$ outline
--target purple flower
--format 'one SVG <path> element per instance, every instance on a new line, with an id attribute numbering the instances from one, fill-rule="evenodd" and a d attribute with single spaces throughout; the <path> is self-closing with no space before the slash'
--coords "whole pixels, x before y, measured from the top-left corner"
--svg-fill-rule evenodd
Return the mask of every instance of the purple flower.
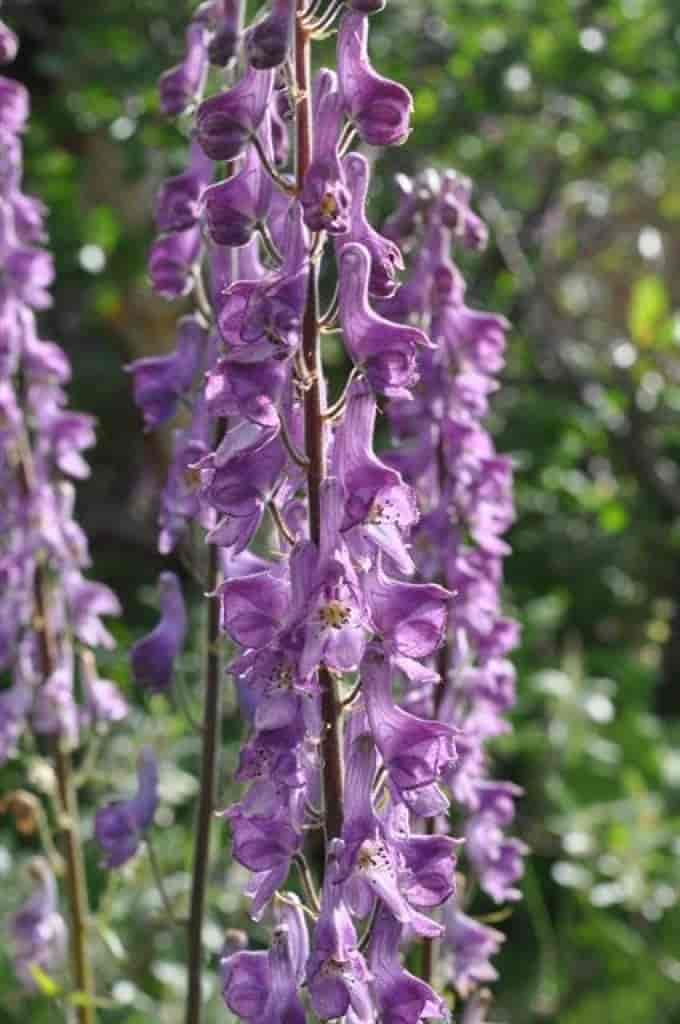
<path id="1" fill-rule="evenodd" d="M 153 692 L 167 692 L 171 683 L 175 661 L 183 648 L 187 624 L 184 604 L 180 583 L 176 575 L 170 572 L 162 572 L 159 578 L 159 586 L 161 613 L 160 621 L 151 633 L 136 642 L 131 651 L 131 660 L 135 681 L 141 686 Z"/>
<path id="2" fill-rule="evenodd" d="M 67 945 L 67 932 L 65 922 L 59 913 L 56 881 L 46 860 L 42 858 L 34 858 L 30 864 L 30 871 L 36 887 L 26 902 L 10 919 L 10 934 L 14 952 L 14 968 L 18 978 L 26 989 L 35 991 L 37 986 L 33 968 L 37 968 L 49 974 L 60 967 L 65 957 Z"/>
<path id="3" fill-rule="evenodd" d="M 14 60 L 18 51 L 18 40 L 16 36 L 4 22 L 0 22 L 0 63 L 8 63 Z"/>
<path id="4" fill-rule="evenodd" d="M 341 92 L 347 114 L 355 124 L 363 141 L 375 146 L 399 145 L 405 142 L 411 130 L 410 121 L 413 110 L 413 100 L 408 90 L 400 84 L 385 78 L 375 72 L 368 57 L 368 19 L 364 14 L 348 12 L 342 18 L 338 35 L 338 72 Z"/>
<path id="5" fill-rule="evenodd" d="M 271 201 L 273 185 L 270 176 L 264 169 L 260 158 L 254 146 L 249 145 L 245 155 L 243 168 L 227 180 L 213 185 L 203 193 L 202 202 L 209 232 L 214 242 L 219 245 L 234 247 L 247 245 L 258 225 L 264 221 Z M 271 157 L 271 134 L 267 131 L 261 143 Z"/>
<path id="6" fill-rule="evenodd" d="M 206 154 L 213 160 L 232 160 L 242 153 L 252 135 L 256 132 L 264 117 L 272 96 L 274 84 L 274 73 L 270 70 L 260 72 L 250 66 L 245 74 L 233 88 L 203 101 L 197 110 L 196 123 L 197 140 Z"/>
<path id="7" fill-rule="evenodd" d="M 125 368 L 133 375 L 133 391 L 136 404 L 142 409 L 146 428 L 151 430 L 174 416 L 180 400 L 190 389 L 207 343 L 207 333 L 200 320 L 194 316 L 186 316 L 178 322 L 177 348 L 167 355 L 140 358 Z"/>
<path id="8" fill-rule="evenodd" d="M 255 68 L 261 70 L 275 68 L 282 64 L 287 58 L 291 45 L 295 11 L 295 0 L 272 0 L 270 12 L 253 26 L 246 36 L 245 47 L 249 62 Z"/>
<path id="9" fill-rule="evenodd" d="M 368 297 L 368 285 L 371 269 L 370 253 L 362 244 L 350 243 L 342 247 L 340 258 L 340 318 L 348 351 L 354 361 L 365 373 L 373 389 L 390 397 L 408 397 L 409 389 L 417 382 L 416 355 L 418 346 L 430 344 L 425 335 L 416 328 L 394 323 L 381 317 L 370 308 Z"/>
<path id="10" fill-rule="evenodd" d="M 163 298 L 170 300 L 182 297 L 190 292 L 193 284 L 191 274 L 199 253 L 200 245 L 200 232 L 197 226 L 187 230 L 161 235 L 153 244 L 149 261 L 149 270 L 154 291 Z"/>
<path id="11" fill-rule="evenodd" d="M 338 253 L 342 253 L 342 246 L 348 242 L 355 242 L 361 244 L 368 250 L 371 261 L 371 269 L 368 284 L 369 294 L 380 299 L 387 299 L 394 295 L 398 286 L 396 278 L 397 271 L 405 270 L 401 252 L 396 244 L 376 231 L 368 222 L 365 209 L 368 191 L 369 177 L 369 168 L 368 163 L 363 155 L 353 152 L 346 155 L 342 162 L 347 187 L 351 200 L 350 224 L 346 235 L 337 241 Z"/>
<path id="12" fill-rule="evenodd" d="M 104 731 L 110 725 L 120 721 L 126 717 L 130 708 L 114 682 L 98 677 L 95 658 L 90 651 L 83 651 L 80 660 L 82 685 L 84 693 L 84 702 L 80 712 L 80 722 L 82 726 Z"/>
<path id="13" fill-rule="evenodd" d="M 73 686 L 73 669 L 71 663 L 66 661 L 57 667 L 38 689 L 31 709 L 31 720 L 34 731 L 39 734 L 59 737 L 68 749 L 77 746 L 79 728 L 78 713 Z"/>
<path id="14" fill-rule="evenodd" d="M 462 997 L 467 998 L 474 989 L 481 984 L 494 981 L 497 977 L 497 972 L 490 962 L 491 957 L 496 955 L 505 938 L 502 933 L 485 925 L 462 913 L 452 899 L 444 909 L 444 935 L 442 939 L 442 949 L 451 957 L 455 986 Z"/>
<path id="15" fill-rule="evenodd" d="M 360 671 L 364 699 L 374 741 L 383 759 L 391 781 L 400 795 L 436 783 L 444 772 L 455 762 L 456 755 L 454 739 L 455 730 L 447 724 L 416 717 L 397 705 L 391 695 L 391 665 L 376 645 L 370 645 L 364 657 Z"/>
<path id="16" fill-rule="evenodd" d="M 165 72 L 161 77 L 159 85 L 162 112 L 167 116 L 176 116 L 182 114 L 191 103 L 195 101 L 202 91 L 207 68 L 207 48 L 208 37 L 205 27 L 199 23 L 193 23 L 187 31 L 186 38 L 187 42 L 185 59 L 181 64 Z"/>
<path id="17" fill-rule="evenodd" d="M 215 32 L 209 43 L 208 51 L 210 62 L 218 67 L 224 67 L 236 56 L 241 36 L 245 4 L 245 0 L 222 0 L 220 13 Z"/>
<path id="18" fill-rule="evenodd" d="M 264 951 L 255 952 L 244 950 L 222 959 L 220 963 L 222 991 L 223 998 L 229 1010 L 243 1021 L 258 1024 L 263 1018 L 271 989 L 271 975 L 268 952 Z"/>
<path id="19" fill-rule="evenodd" d="M 338 153 L 338 143 L 343 117 L 342 99 L 337 88 L 337 77 L 329 71 L 322 71 L 316 84 L 316 108 L 313 158 L 305 176 L 300 201 L 304 211 L 305 224 L 313 231 L 325 230 L 331 235 L 340 235 L 347 231 L 349 226 L 350 193 L 346 183 L 344 169 Z"/>
<path id="20" fill-rule="evenodd" d="M 200 200 L 204 189 L 213 178 L 213 162 L 206 158 L 200 146 L 195 141 L 192 145 L 189 166 L 186 171 L 165 181 L 159 191 L 156 203 L 156 222 L 159 232 L 181 232 L 189 229 L 197 223 L 200 211 Z"/>
<path id="21" fill-rule="evenodd" d="M 404 970 L 399 961 L 399 947 L 404 927 L 385 910 L 380 910 L 375 924 L 369 948 L 368 964 L 373 976 L 373 984 L 381 1021 L 385 1024 L 418 1024 L 422 1021 L 432 1019 L 449 1019 L 449 1014 L 445 1003 L 427 984 Z"/>
<path id="22" fill-rule="evenodd" d="M 157 763 L 152 751 L 148 748 L 143 748 L 139 756 L 137 770 L 137 790 L 134 796 L 126 801 L 118 801 L 111 803 L 97 811 L 95 818 L 94 835 L 105 856 L 105 866 L 110 869 L 122 866 L 136 854 L 143 835 L 151 827 L 158 804 L 158 770 Z"/>
<path id="23" fill-rule="evenodd" d="M 350 385 L 344 417 L 336 432 L 333 455 L 335 472 L 344 490 L 344 512 L 341 529 L 348 532 L 347 541 L 352 551 L 357 547 L 353 537 L 359 529 L 363 542 L 383 552 L 401 572 L 413 573 L 414 564 L 405 544 L 405 536 L 419 518 L 414 491 L 404 481 L 400 473 L 381 462 L 374 453 L 372 445 L 377 407 L 375 398 L 366 380 L 357 380 Z"/>
<path id="24" fill-rule="evenodd" d="M 343 898 L 342 885 L 335 880 L 336 865 L 332 849 L 325 872 L 321 911 L 313 933 L 312 954 L 307 963 L 306 974 L 312 1008 L 321 1020 L 341 1019 L 351 1010 L 358 1020 L 372 1020 L 373 1016 L 369 988 L 370 975 L 364 958 L 358 949 L 358 937 L 348 908 Z"/>
<path id="25" fill-rule="evenodd" d="M 16 134 L 22 131 L 29 114 L 29 97 L 24 85 L 0 75 L 0 129 L 5 129 L 12 134 Z"/>

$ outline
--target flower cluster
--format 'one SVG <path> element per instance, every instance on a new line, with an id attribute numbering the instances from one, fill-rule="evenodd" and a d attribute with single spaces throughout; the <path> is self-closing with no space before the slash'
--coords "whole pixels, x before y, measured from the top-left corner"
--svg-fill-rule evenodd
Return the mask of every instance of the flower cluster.
<path id="1" fill-rule="evenodd" d="M 502 537 L 513 521 L 512 463 L 498 454 L 483 424 L 489 397 L 498 387 L 497 375 L 503 368 L 507 322 L 499 316 L 474 310 L 465 304 L 465 282 L 451 255 L 455 246 L 477 250 L 486 244 L 486 228 L 470 208 L 470 183 L 453 172 L 440 176 L 431 172 L 412 181 L 400 177 L 401 202 L 384 228 L 387 235 L 412 251 L 411 272 L 397 295 L 383 306 L 384 312 L 406 322 L 416 322 L 427 332 L 434 346 L 419 355 L 419 382 L 407 400 L 392 401 L 388 409 L 395 447 L 387 459 L 418 492 L 422 515 L 412 534 L 414 558 L 421 575 L 438 580 L 453 592 L 446 643 L 437 657 L 442 681 L 426 699 L 430 714 L 458 729 L 458 761 L 445 780 L 465 818 L 466 860 L 481 889 L 497 903 L 518 899 L 524 844 L 505 834 L 514 817 L 514 799 L 521 791 L 511 783 L 490 780 L 486 743 L 509 729 L 505 716 L 514 704 L 515 671 L 507 656 L 518 643 L 518 624 L 503 615 L 501 605 L 502 563 L 510 548 Z M 496 976 L 487 961 L 503 937 L 466 917 L 454 900 L 445 908 L 446 936 L 457 988 L 464 996 L 478 983 Z"/>
<path id="2" fill-rule="evenodd" d="M 54 275 L 52 260 L 45 248 L 44 208 L 39 200 L 22 192 L 22 151 L 20 140 L 30 111 L 27 92 L 20 83 L 0 76 L 0 489 L 4 498 L 0 510 L 0 671 L 6 684 L 0 691 L 0 765 L 17 752 L 26 729 L 51 740 L 62 753 L 80 745 L 88 735 L 126 717 L 127 705 L 113 683 L 99 677 L 92 648 L 112 646 L 113 640 L 100 617 L 120 612 L 117 598 L 107 587 L 84 576 L 89 560 L 86 538 L 74 517 L 74 481 L 89 475 L 82 452 L 94 442 L 93 420 L 67 408 L 65 388 L 71 375 L 67 356 L 54 342 L 39 337 L 35 314 L 50 305 L 49 287 Z M 31 965 L 49 968 L 64 926 L 56 912 L 56 885 L 47 867 L 41 868 L 36 895 L 13 920 L 18 977 L 31 985 Z M 11 59 L 16 52 L 16 37 L 0 22 L 0 59 Z"/>
<path id="3" fill-rule="evenodd" d="M 243 1020 L 305 1021 L 304 999 L 321 1020 L 415 1022 L 448 1016 L 447 1005 L 428 983 L 405 970 L 402 947 L 442 937 L 453 958 L 457 989 L 466 994 L 494 974 L 488 960 L 500 936 L 465 915 L 455 887 L 460 841 L 444 834 L 451 794 L 468 812 L 465 841 L 468 861 L 493 899 L 514 898 L 520 846 L 500 832 L 512 815 L 512 787 L 487 782 L 483 742 L 500 731 L 512 688 L 512 671 L 505 659 L 517 632 L 499 610 L 501 535 L 511 520 L 509 463 L 496 456 L 480 424 L 502 351 L 504 322 L 466 309 L 461 276 L 448 257 L 452 236 L 479 245 L 484 230 L 470 210 L 465 186 L 447 177 L 441 187 L 408 195 L 381 235 L 367 220 L 370 161 L 360 146 L 402 145 L 409 133 L 413 103 L 407 89 L 375 71 L 368 56 L 369 15 L 385 6 L 383 1 L 322 4 L 275 0 L 252 25 L 243 27 L 243 4 L 217 0 L 200 5 L 187 32 L 186 58 L 161 78 L 161 105 L 168 115 L 194 113 L 189 168 L 161 187 L 150 270 L 155 291 L 169 299 L 192 295 L 196 312 L 179 320 L 175 351 L 131 364 L 134 390 L 148 427 L 158 426 L 189 406 L 175 433 L 173 456 L 161 503 L 160 549 L 169 552 L 194 520 L 218 548 L 224 578 L 217 588 L 222 628 L 235 648 L 229 668 L 248 730 L 235 777 L 247 787 L 242 798 L 225 811 L 236 860 L 249 870 L 252 916 L 275 915 L 270 952 L 236 951 L 223 959 L 223 992 L 228 1007 Z M 331 402 L 324 373 L 322 339 L 340 330 L 352 373 Z M 324 67 L 310 80 L 310 42 L 327 34 L 337 20 L 337 71 Z M 386 405 L 402 448 L 381 459 L 373 448 L 378 406 Z M 318 308 L 323 257 L 336 262 L 338 287 L 324 314 Z M 407 283 L 398 283 L 406 244 L 423 224 L 427 234 Z M 292 866 L 302 873 L 311 933 L 286 886 Z M 316 831 L 324 837 L 319 895 L 307 858 Z M 227 177 L 213 181 L 223 161 Z"/>
<path id="4" fill-rule="evenodd" d="M 0 577 L 3 583 L 0 604 L 0 669 L 8 672 L 12 684 L 0 693 L 0 762 L 12 755 L 28 723 L 36 733 L 61 737 L 69 746 L 77 746 L 80 729 L 102 726 L 125 717 L 126 705 L 113 683 L 98 678 L 91 648 L 112 646 L 113 640 L 100 617 L 119 613 L 118 600 L 108 588 L 83 576 L 89 562 L 86 538 L 74 517 L 74 482 L 90 472 L 81 452 L 95 442 L 92 417 L 67 409 L 65 389 L 71 373 L 68 358 L 54 342 L 39 338 L 35 313 L 51 304 L 48 289 L 54 274 L 51 257 L 45 249 L 44 208 L 40 201 L 21 192 L 22 163 L 20 137 L 28 116 L 28 96 L 21 83 L 2 77 L 0 83 L 0 479 L 4 501 L 0 513 Z M 76 703 L 74 683 L 76 652 L 81 654 L 82 703 Z"/>

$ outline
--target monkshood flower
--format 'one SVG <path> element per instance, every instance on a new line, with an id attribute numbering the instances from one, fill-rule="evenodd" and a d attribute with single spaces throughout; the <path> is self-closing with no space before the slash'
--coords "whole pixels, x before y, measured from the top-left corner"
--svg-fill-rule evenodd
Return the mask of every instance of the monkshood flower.
<path id="1" fill-rule="evenodd" d="M 213 185 L 203 193 L 202 202 L 207 226 L 211 237 L 217 245 L 238 247 L 248 244 L 258 226 L 264 222 L 270 205 L 273 189 L 271 178 L 263 168 L 261 158 L 252 143 L 247 149 L 242 169 L 225 181 Z M 261 145 L 268 156 L 273 157 L 269 119 L 265 117 L 263 124 Z"/>
<path id="2" fill-rule="evenodd" d="M 187 625 L 185 608 L 180 582 L 173 572 L 162 572 L 159 579 L 159 588 L 161 615 L 159 622 L 151 633 L 136 642 L 131 651 L 131 660 L 135 681 L 146 690 L 158 693 L 167 692 L 171 685 L 175 662 L 183 647 Z"/>
<path id="3" fill-rule="evenodd" d="M 400 250 L 394 242 L 379 233 L 368 222 L 365 209 L 369 184 L 369 168 L 368 163 L 362 154 L 352 152 L 346 155 L 342 162 L 347 187 L 351 200 L 350 224 L 347 233 L 339 238 L 337 242 L 339 254 L 346 242 L 360 243 L 368 250 L 371 260 L 371 268 L 368 286 L 369 294 L 380 299 L 387 299 L 394 295 L 398 287 L 397 272 L 404 270 L 404 261 Z"/>
<path id="4" fill-rule="evenodd" d="M 4 22 L 0 22 L 0 63 L 8 63 L 14 60 L 18 51 L 18 40 L 16 36 L 8 26 Z"/>
<path id="5" fill-rule="evenodd" d="M 102 617 L 120 614 L 119 602 L 109 588 L 82 575 L 90 563 L 86 537 L 74 517 L 75 491 L 68 478 L 81 479 L 90 475 L 83 453 L 95 442 L 92 418 L 69 410 L 66 389 L 71 373 L 67 357 L 55 342 L 41 340 L 35 312 L 48 306 L 55 265 L 44 247 L 46 208 L 39 200 L 22 192 L 22 157 L 19 137 L 29 113 L 28 92 L 18 83 L 0 77 L 0 478 L 4 499 L 0 520 L 0 663 L 10 679 L 0 698 L 0 760 L 17 753 L 25 730 L 48 738 L 65 752 L 79 745 L 87 714 L 76 698 L 79 691 L 73 652 L 74 639 L 95 668 L 92 648 L 114 646 Z M 125 703 L 96 686 L 91 699 L 100 701 L 102 715 L 112 722 L 124 717 Z M 16 51 L 16 39 L 3 24 L 0 28 L 0 58 L 11 59 Z"/>
<path id="6" fill-rule="evenodd" d="M 209 59 L 212 64 L 224 68 L 237 54 L 242 31 L 245 4 L 245 0 L 222 0 L 215 22 L 215 31 L 208 48 Z"/>
<path id="7" fill-rule="evenodd" d="M 207 49 L 209 36 L 205 26 L 199 22 L 194 22 L 187 31 L 187 42 L 185 58 L 181 64 L 164 73 L 160 82 L 161 109 L 166 116 L 176 116 L 183 113 L 191 103 L 195 101 L 202 92 L 208 63 Z"/>
<path id="8" fill-rule="evenodd" d="M 222 960 L 222 991 L 229 1010 L 244 1020 L 303 1021 L 307 1004 L 319 1019 L 403 1024 L 448 1016 L 444 1000 L 403 966 L 410 943 L 437 940 L 460 993 L 475 997 L 497 945 L 490 929 L 455 974 L 456 870 L 463 864 L 495 898 L 506 898 L 517 882 L 517 842 L 506 837 L 516 790 L 490 779 L 487 742 L 505 729 L 514 678 L 506 659 L 517 631 L 502 614 L 500 593 L 506 532 L 512 521 L 511 465 L 498 455 L 482 424 L 503 360 L 506 322 L 465 305 L 465 282 L 449 256 L 453 242 L 481 249 L 486 230 L 470 206 L 470 183 L 456 175 L 426 172 L 413 183 L 401 178 L 399 206 L 381 233 L 368 220 L 370 164 L 362 153 L 347 151 L 355 133 L 368 145 L 399 145 L 409 134 L 413 102 L 405 87 L 380 76 L 368 60 L 369 15 L 384 8 L 384 0 L 305 5 L 275 0 L 244 27 L 242 3 L 202 4 L 193 21 L 207 31 L 210 60 L 227 68 L 223 90 L 202 100 L 195 111 L 191 137 L 210 161 L 227 161 L 225 179 L 209 185 L 191 166 L 161 191 L 153 276 L 167 296 L 191 292 L 210 337 L 200 362 L 185 366 L 176 353 L 137 366 L 135 387 L 149 426 L 171 419 L 181 402 L 192 406 L 191 421 L 179 427 L 162 505 L 161 549 L 168 552 L 193 520 L 217 549 L 222 577 L 213 576 L 221 629 L 233 646 L 228 667 L 246 729 L 235 775 L 244 792 L 223 814 L 236 860 L 251 873 L 246 890 L 253 919 L 275 921 L 270 950 L 238 950 Z M 324 371 L 324 335 L 340 328 L 351 376 L 330 403 Z M 308 47 L 339 20 L 336 71 L 322 67 L 311 83 Z M 337 292 L 321 315 L 318 292 L 330 240 L 338 273 Z M 381 457 L 374 450 L 378 409 L 386 411 L 397 444 Z M 301 873 L 312 942 L 299 903 L 284 889 L 294 868 Z M 466 843 L 447 834 L 450 803 L 462 816 Z M 309 835 L 321 838 L 324 868 L 315 879 L 319 861 Z"/>
<path id="9" fill-rule="evenodd" d="M 191 147 L 189 165 L 186 171 L 165 181 L 160 188 L 156 202 L 156 222 L 159 232 L 178 232 L 187 230 L 198 222 L 200 211 L 200 200 L 204 189 L 213 178 L 213 162 L 207 158 L 198 144 L 194 141 Z"/>
<path id="10" fill-rule="evenodd" d="M 329 71 L 322 71 L 316 81 L 315 114 L 316 126 L 313 159 L 305 175 L 300 201 L 304 210 L 306 225 L 313 231 L 324 230 L 333 235 L 341 235 L 348 230 L 349 222 L 350 195 L 338 149 L 340 133 L 344 118 L 342 98 L 338 90 L 337 76 Z"/>
<path id="11" fill-rule="evenodd" d="M 134 856 L 146 831 L 151 827 L 158 804 L 158 768 L 153 752 L 148 748 L 144 748 L 139 755 L 137 770 L 137 790 L 134 796 L 127 800 L 121 800 L 111 803 L 96 812 L 94 830 L 95 837 L 105 856 L 105 864 L 107 868 L 116 868 L 121 866 Z"/>
<path id="12" fill-rule="evenodd" d="M 342 98 L 347 115 L 355 125 L 363 142 L 377 146 L 400 145 L 406 141 L 411 129 L 410 121 L 413 110 L 413 99 L 408 90 L 400 84 L 385 78 L 374 71 L 368 56 L 368 20 L 363 14 L 348 12 L 343 16 L 338 34 L 338 73 Z"/>
<path id="13" fill-rule="evenodd" d="M 396 323 L 380 316 L 371 309 L 369 302 L 369 281 L 371 270 L 371 257 L 367 248 L 357 243 L 350 243 L 342 247 L 340 258 L 340 319 L 348 352 L 355 363 L 365 374 L 374 390 L 389 397 L 409 397 L 410 391 L 417 381 L 417 351 L 419 346 L 428 346 L 430 343 L 424 333 L 417 328 Z"/>
<path id="14" fill-rule="evenodd" d="M 49 975 L 60 967 L 65 957 L 67 945 L 67 932 L 66 925 L 58 909 L 57 889 L 56 880 L 45 858 L 34 858 L 30 864 L 30 872 L 35 884 L 34 891 L 20 909 L 13 914 L 9 921 L 10 939 L 13 949 L 13 960 L 15 973 L 25 988 L 34 992 L 38 987 L 34 969 L 38 969 Z"/>
<path id="15" fill-rule="evenodd" d="M 196 123 L 197 139 L 207 156 L 214 160 L 232 160 L 242 154 L 249 140 L 260 126 L 272 97 L 274 86 L 274 72 L 270 70 L 258 71 L 250 66 L 239 82 L 231 89 L 203 101 L 197 110 Z"/>
<path id="16" fill-rule="evenodd" d="M 142 358 L 135 361 L 125 369 L 133 375 L 133 390 L 135 401 L 143 412 L 146 429 L 152 429 L 172 418 L 176 413 L 180 400 L 191 388 L 206 345 L 207 333 L 201 321 L 196 316 L 187 316 L 178 321 L 177 348 L 167 355 Z"/>
<path id="17" fill-rule="evenodd" d="M 500 932 L 465 915 L 456 905 L 452 899 L 443 910 L 443 917 L 445 929 L 443 947 L 450 957 L 455 984 L 459 993 L 464 999 L 481 984 L 495 981 L 498 975 L 490 961 L 497 953 L 506 936 Z"/>
<path id="18" fill-rule="evenodd" d="M 295 14 L 295 0 L 272 0 L 271 11 L 250 29 L 246 37 L 245 45 L 247 56 L 252 67 L 261 70 L 274 68 L 284 63 L 290 50 Z"/>

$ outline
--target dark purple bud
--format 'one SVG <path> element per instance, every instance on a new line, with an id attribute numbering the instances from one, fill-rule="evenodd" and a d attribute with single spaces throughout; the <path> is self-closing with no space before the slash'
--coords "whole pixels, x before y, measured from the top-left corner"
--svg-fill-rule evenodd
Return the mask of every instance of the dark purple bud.
<path id="1" fill-rule="evenodd" d="M 267 172 L 263 169 L 261 160 L 254 146 L 249 145 L 243 168 L 227 180 L 211 186 L 203 193 L 203 203 L 207 225 L 212 239 L 218 245 L 233 247 L 244 246 L 250 241 L 257 226 L 266 216 L 271 199 L 273 185 Z M 271 154 L 271 144 L 262 143 Z"/>
<path id="2" fill-rule="evenodd" d="M 196 117 L 196 136 L 205 153 L 214 160 L 233 160 L 243 152 L 248 142 L 261 123 L 269 104 L 274 89 L 274 71 L 258 71 L 249 67 L 246 73 L 233 88 L 203 101 L 199 106 Z"/>
<path id="3" fill-rule="evenodd" d="M 206 50 L 208 35 L 206 28 L 200 22 L 191 24 L 186 35 L 187 44 L 184 62 L 162 74 L 159 84 L 161 110 L 167 116 L 177 116 L 185 112 L 188 106 L 197 99 L 203 88 L 207 67 L 207 55 Z"/>
<path id="4" fill-rule="evenodd" d="M 185 231 L 169 233 L 158 238 L 152 246 L 149 262 L 149 270 L 154 291 L 163 298 L 170 300 L 182 297 L 191 291 L 193 284 L 191 272 L 200 251 L 200 231 L 198 227 L 193 227 Z"/>
<path id="5" fill-rule="evenodd" d="M 410 121 L 413 110 L 413 98 L 404 86 L 381 76 L 374 71 L 370 62 L 367 49 L 368 31 L 368 20 L 365 15 L 347 12 L 343 17 L 338 35 L 338 71 L 341 92 L 347 114 L 355 124 L 363 141 L 375 146 L 398 145 L 404 143 L 411 130 Z"/>
<path id="6" fill-rule="evenodd" d="M 245 5 L 244 0 L 222 0 L 222 13 L 217 22 L 216 31 L 209 44 L 208 51 L 209 60 L 213 65 L 224 67 L 236 56 L 240 42 L 242 30 Z"/>
<path id="7" fill-rule="evenodd" d="M 158 768 L 153 752 L 148 748 L 144 748 L 139 755 L 137 771 L 137 791 L 133 797 L 126 801 L 115 801 L 96 812 L 94 830 L 95 838 L 105 854 L 105 864 L 107 868 L 120 867 L 134 856 L 138 849 L 144 833 L 151 827 L 158 804 Z"/>
<path id="8" fill-rule="evenodd" d="M 171 684 L 175 661 L 183 647 L 186 630 L 186 614 L 179 580 L 175 574 L 170 572 L 162 572 L 159 581 L 161 616 L 159 623 L 150 634 L 136 642 L 131 651 L 131 662 L 136 683 L 153 692 L 166 692 Z"/>
<path id="9" fill-rule="evenodd" d="M 261 70 L 276 68 L 285 61 L 290 50 L 295 12 L 295 0 L 273 0 L 271 12 L 248 31 L 246 39 L 246 50 L 249 61 L 254 68 Z"/>

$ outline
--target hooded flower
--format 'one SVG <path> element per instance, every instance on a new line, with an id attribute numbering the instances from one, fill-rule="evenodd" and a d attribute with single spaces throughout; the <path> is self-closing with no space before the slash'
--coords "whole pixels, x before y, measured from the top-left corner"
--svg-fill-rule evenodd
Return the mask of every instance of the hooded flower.
<path id="1" fill-rule="evenodd" d="M 212 179 L 213 173 L 212 161 L 207 158 L 198 144 L 194 141 L 191 147 L 189 166 L 187 170 L 181 174 L 167 179 L 160 188 L 156 202 L 156 222 L 159 232 L 179 232 L 187 230 L 197 223 L 200 211 L 200 200 L 204 189 Z"/>
<path id="2" fill-rule="evenodd" d="M 137 851 L 143 834 L 151 827 L 158 804 L 158 768 L 153 752 L 148 748 L 143 748 L 139 756 L 137 770 L 137 791 L 133 797 L 126 801 L 116 801 L 98 810 L 95 817 L 94 833 L 98 843 L 105 855 L 105 866 L 110 869 L 121 866 L 133 857 Z"/>
<path id="3" fill-rule="evenodd" d="M 35 883 L 35 890 L 25 903 L 10 919 L 10 934 L 14 952 L 14 968 L 18 978 L 28 990 L 35 991 L 37 986 L 34 967 L 48 974 L 61 966 L 66 953 L 67 943 L 67 932 L 65 923 L 58 910 L 57 889 L 56 880 L 45 858 L 34 858 L 29 867 Z"/>
<path id="4" fill-rule="evenodd" d="M 368 284 L 369 294 L 379 299 L 387 299 L 394 295 L 398 286 L 396 278 L 397 272 L 405 270 L 401 252 L 396 244 L 376 231 L 367 220 L 365 208 L 368 194 L 369 176 L 369 166 L 365 157 L 359 153 L 353 152 L 346 155 L 342 162 L 347 187 L 351 200 L 351 208 L 348 232 L 337 241 L 339 254 L 346 242 L 355 242 L 361 244 L 368 250 L 372 262 Z"/>
<path id="5" fill-rule="evenodd" d="M 403 926 L 389 914 L 388 910 L 382 909 L 378 913 L 369 948 L 368 963 L 373 976 L 373 984 L 381 1020 L 385 1024 L 418 1024 L 422 1021 L 433 1019 L 448 1020 L 449 1014 L 444 1001 L 424 982 L 403 969 L 399 959 L 399 946 L 402 936 Z"/>
<path id="6" fill-rule="evenodd" d="M 374 391 L 393 397 L 409 397 L 409 390 L 417 381 L 416 355 L 418 347 L 430 344 L 425 335 L 416 328 L 395 323 L 380 316 L 371 309 L 368 298 L 368 284 L 371 271 L 371 256 L 365 246 L 355 243 L 350 243 L 342 247 L 340 257 L 339 282 L 340 319 L 348 352 L 358 367 L 363 370 Z"/>
<path id="7" fill-rule="evenodd" d="M 204 24 L 193 22 L 187 31 L 185 59 L 181 64 L 165 72 L 161 77 L 159 85 L 162 112 L 167 116 L 177 116 L 183 113 L 191 103 L 195 101 L 202 91 L 207 70 L 207 50 L 208 35 Z"/>
<path id="8" fill-rule="evenodd" d="M 399 145 L 406 141 L 411 129 L 410 121 L 413 110 L 413 100 L 408 90 L 400 84 L 385 78 L 375 72 L 368 57 L 368 19 L 361 13 L 347 12 L 342 19 L 338 35 L 338 71 L 341 93 L 347 114 L 355 124 L 363 141 L 374 146 Z"/>
<path id="9" fill-rule="evenodd" d="M 258 225 L 264 221 L 271 201 L 273 186 L 271 178 L 264 168 L 255 146 L 251 144 L 246 151 L 243 167 L 227 180 L 213 185 L 204 192 L 202 201 L 209 233 L 217 245 L 235 247 L 247 245 Z M 267 130 L 260 129 L 263 135 L 262 147 L 272 157 L 271 134 L 269 130 L 269 117 L 264 117 L 263 125 Z"/>
<path id="10" fill-rule="evenodd" d="M 137 360 L 125 367 L 133 376 L 133 390 L 135 401 L 143 412 L 146 429 L 153 429 L 174 416 L 181 398 L 189 392 L 207 342 L 207 333 L 200 320 L 194 316 L 186 316 L 179 321 L 176 350 L 166 355 L 146 357 Z"/>
<path id="11" fill-rule="evenodd" d="M 192 271 L 200 250 L 200 231 L 196 226 L 185 230 L 162 235 L 153 243 L 149 261 L 149 271 L 154 291 L 163 298 L 171 300 L 187 295 L 193 287 Z"/>
<path id="12" fill-rule="evenodd" d="M 196 123 L 197 139 L 207 156 L 214 160 L 232 160 L 242 154 L 249 140 L 261 124 L 271 99 L 274 86 L 274 74 L 272 70 L 259 71 L 250 66 L 245 74 L 233 88 L 203 101 L 197 110 Z"/>
<path id="13" fill-rule="evenodd" d="M 461 996 L 466 999 L 474 989 L 481 984 L 494 981 L 497 977 L 497 972 L 490 962 L 490 958 L 496 955 L 505 938 L 502 933 L 471 918 L 458 909 L 456 903 L 452 900 L 445 906 L 443 915 L 445 930 L 442 940 L 442 951 L 451 958 L 455 985 Z"/>
<path id="14" fill-rule="evenodd" d="M 347 231 L 349 224 L 350 194 L 346 184 L 343 166 L 338 151 L 338 144 L 343 118 L 342 99 L 337 88 L 337 76 L 324 68 L 319 74 L 316 85 L 314 151 L 313 158 L 305 175 L 300 201 L 304 211 L 305 224 L 313 231 L 325 230 L 331 235 L 340 235 Z"/>
<path id="15" fill-rule="evenodd" d="M 258 70 L 275 68 L 284 63 L 290 51 L 295 13 L 295 0 L 272 0 L 271 11 L 251 28 L 246 37 L 246 52 L 251 65 Z"/>
<path id="16" fill-rule="evenodd" d="M 186 630 L 186 615 L 179 578 L 172 572 L 162 572 L 159 578 L 159 584 L 161 615 L 160 621 L 151 633 L 136 642 L 131 651 L 131 660 L 135 681 L 141 686 L 155 692 L 165 692 L 170 688 L 175 661 L 183 648 Z"/>

